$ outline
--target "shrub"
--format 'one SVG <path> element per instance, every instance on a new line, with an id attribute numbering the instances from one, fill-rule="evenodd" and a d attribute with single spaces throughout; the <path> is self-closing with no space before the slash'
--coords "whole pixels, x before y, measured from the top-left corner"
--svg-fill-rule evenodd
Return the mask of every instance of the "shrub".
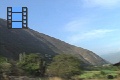
<path id="1" fill-rule="evenodd" d="M 20 63 L 19 61 L 18 66 L 29 74 L 35 76 L 44 76 L 45 70 L 45 63 L 41 57 L 41 56 L 37 54 L 32 53 L 28 55 L 26 55 L 24 54 L 21 58 L 23 59 L 20 59 Z"/>
<path id="2" fill-rule="evenodd" d="M 53 61 L 49 66 L 47 70 L 48 75 L 52 76 L 56 76 L 65 78 L 69 78 L 74 75 L 79 74 L 80 74 L 81 70 L 81 65 L 80 67 L 81 61 L 79 59 L 69 54 L 70 55 L 66 54 L 62 54 L 55 56 L 53 59 Z"/>
<path id="3" fill-rule="evenodd" d="M 112 79 L 115 78 L 111 75 L 108 75 L 107 78 L 108 79 Z"/>

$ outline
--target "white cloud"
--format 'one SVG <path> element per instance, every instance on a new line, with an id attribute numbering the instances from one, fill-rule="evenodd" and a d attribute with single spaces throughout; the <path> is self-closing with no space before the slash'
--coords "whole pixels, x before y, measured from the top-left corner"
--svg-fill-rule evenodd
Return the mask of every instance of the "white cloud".
<path id="1" fill-rule="evenodd" d="M 88 24 L 93 20 L 91 19 L 92 20 L 87 19 L 83 18 L 85 19 L 75 20 L 70 22 L 66 24 L 64 28 L 66 31 L 73 32 L 77 32 L 88 26 Z"/>
<path id="2" fill-rule="evenodd" d="M 95 15 L 94 17 L 82 18 L 78 20 L 75 20 L 70 22 L 65 25 L 64 30 L 69 33 L 69 35 L 66 40 L 66 42 L 68 42 L 72 44 L 79 44 L 81 41 L 90 40 L 103 37 L 107 35 L 107 33 L 109 33 L 115 31 L 115 28 L 114 30 L 112 29 L 100 29 L 96 27 L 91 26 L 92 22 L 94 25 L 94 23 L 96 19 L 95 17 L 96 17 Z"/>
<path id="3" fill-rule="evenodd" d="M 70 43 L 77 44 L 75 43 L 80 43 L 81 41 L 94 39 L 99 38 L 106 36 L 106 34 L 112 32 L 116 30 L 103 29 L 97 29 L 99 30 L 94 30 L 81 34 L 77 33 L 79 34 L 75 34 L 70 37 L 68 38 L 70 39 L 68 39 Z"/>
<path id="4" fill-rule="evenodd" d="M 115 7 L 120 5 L 120 0 L 81 0 L 83 1 L 83 5 L 89 7 L 103 7 L 110 8 Z"/>

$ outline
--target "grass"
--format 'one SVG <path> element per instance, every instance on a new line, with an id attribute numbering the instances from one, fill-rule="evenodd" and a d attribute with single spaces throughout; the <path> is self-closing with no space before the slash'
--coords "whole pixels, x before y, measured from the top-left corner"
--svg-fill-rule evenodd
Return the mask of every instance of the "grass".
<path id="1" fill-rule="evenodd" d="M 98 76 L 100 73 L 100 71 L 86 71 L 78 77 L 81 77 L 79 78 L 86 79 L 92 79 L 98 77 Z"/>
<path id="2" fill-rule="evenodd" d="M 107 79 L 108 74 L 109 75 L 112 75 L 114 79 L 115 78 L 119 77 L 118 71 L 113 71 L 107 70 L 103 70 L 101 71 L 86 71 L 78 77 L 84 79 Z"/>

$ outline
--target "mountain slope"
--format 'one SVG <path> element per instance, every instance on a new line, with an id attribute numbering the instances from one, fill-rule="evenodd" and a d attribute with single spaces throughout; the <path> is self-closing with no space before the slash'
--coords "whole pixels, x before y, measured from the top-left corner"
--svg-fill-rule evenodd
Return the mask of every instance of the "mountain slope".
<path id="1" fill-rule="evenodd" d="M 44 56 L 52 56 L 62 53 L 72 54 L 77 56 L 78 57 L 83 61 L 88 64 L 96 65 L 100 65 L 108 63 L 107 62 L 97 55 L 91 51 L 84 49 L 83 48 L 74 46 L 69 44 L 62 41 L 49 36 L 35 31 L 31 29 L 7 29 L 7 24 L 6 20 L 0 19 L 0 55 L 4 56 L 9 58 L 18 59 L 19 52 L 20 53 L 24 53 L 22 52 L 31 53 L 40 53 Z"/>

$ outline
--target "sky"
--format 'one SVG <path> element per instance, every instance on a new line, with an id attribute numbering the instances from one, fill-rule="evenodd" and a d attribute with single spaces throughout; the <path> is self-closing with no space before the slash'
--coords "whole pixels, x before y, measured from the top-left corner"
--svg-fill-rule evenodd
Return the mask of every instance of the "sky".
<path id="1" fill-rule="evenodd" d="M 0 3 L 0 18 L 7 19 L 7 7 L 28 7 L 28 27 L 32 29 L 41 33 L 43 33 L 61 40 L 76 46 L 84 48 L 92 51 L 99 55 L 107 54 L 120 51 L 120 26 L 120 0 L 1 0 Z"/>

